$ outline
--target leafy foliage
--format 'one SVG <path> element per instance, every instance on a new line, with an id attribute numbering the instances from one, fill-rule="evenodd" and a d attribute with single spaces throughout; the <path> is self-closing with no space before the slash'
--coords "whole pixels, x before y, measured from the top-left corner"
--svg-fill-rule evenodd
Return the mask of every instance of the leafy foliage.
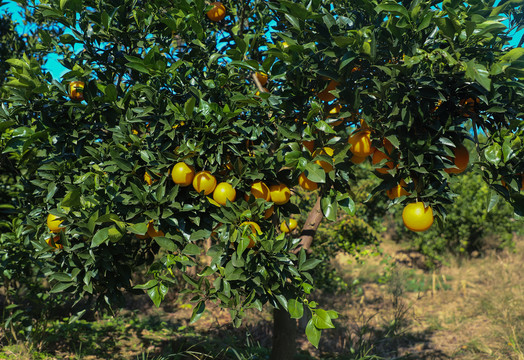
<path id="1" fill-rule="evenodd" d="M 33 20 L 41 27 L 38 33 L 40 54 L 56 52 L 68 71 L 59 82 L 43 71 L 38 60 L 28 55 L 11 60 L 6 102 L 0 113 L 1 128 L 15 134 L 1 150 L 18 159 L 18 167 L 24 170 L 23 240 L 31 243 L 56 293 L 71 293 L 77 301 L 86 297 L 96 300 L 97 307 L 121 306 L 124 291 L 146 291 L 157 306 L 181 276 L 195 305 L 192 322 L 201 316 L 209 300 L 231 309 L 235 325 L 240 323 L 244 308 L 268 304 L 288 311 L 291 298 L 293 316 L 298 316 L 305 305 L 314 315 L 305 333 L 317 345 L 322 329 L 330 328 L 337 313 L 322 310 L 305 300 L 314 282 L 311 273 L 320 261 L 299 248 L 300 239 L 278 233 L 273 225 L 302 210 L 293 204 L 276 205 L 273 220 L 263 218 L 272 203 L 246 195 L 222 206 L 190 188 L 172 183 L 168 175 L 174 163 L 183 162 L 233 185 L 238 193 L 249 195 L 251 183 L 257 180 L 294 187 L 301 172 L 320 185 L 322 215 L 331 221 L 355 211 L 349 183 L 356 176 L 348 137 L 358 129 L 371 136 L 367 147 L 388 151 L 394 165 L 371 192 L 372 196 L 408 178 L 409 196 L 398 198 L 394 204 L 423 200 L 440 212 L 454 199 L 450 186 L 457 178 L 444 170 L 453 167 L 453 149 L 481 128 L 488 136 L 479 162 L 486 170 L 485 179 L 524 172 L 521 147 L 499 162 L 494 155 L 510 133 L 520 137 L 523 131 L 524 95 L 521 49 L 506 48 L 509 37 L 502 13 L 517 8 L 512 5 L 493 13 L 492 1 L 399 2 L 385 1 L 224 1 L 228 14 L 222 22 L 213 22 L 205 16 L 210 7 L 202 0 L 149 1 L 131 0 L 49 0 L 30 3 Z M 66 230 L 58 236 L 64 250 L 53 249 L 44 242 L 49 235 L 44 219 L 50 213 L 60 217 Z M 493 187 L 521 213 L 523 196 L 513 186 L 506 190 Z M 73 101 L 67 93 L 70 81 L 84 81 L 83 101 Z M 262 231 L 254 245 L 244 221 L 258 221 Z M 132 273 L 145 266 L 150 279 L 144 284 L 133 284 Z M 254 72 L 270 74 L 267 92 L 254 81 Z M 332 148 L 334 155 L 306 150 L 302 142 L 313 140 L 317 149 Z M 327 102 L 341 103 L 342 110 L 333 120 L 325 107 Z M 393 151 L 386 150 L 387 139 Z"/>
<path id="2" fill-rule="evenodd" d="M 453 185 L 453 191 L 460 195 L 454 199 L 453 204 L 445 205 L 446 217 L 441 228 L 432 228 L 425 233 L 417 234 L 401 230 L 404 228 L 399 223 L 397 229 L 401 231 L 397 236 L 410 242 L 418 251 L 427 256 L 427 265 L 433 268 L 437 263 L 445 261 L 447 255 L 451 253 L 456 256 L 465 257 L 470 256 L 474 253 L 485 256 L 487 250 L 512 247 L 514 233 L 523 228 L 523 221 L 514 219 L 510 205 L 500 202 L 493 206 L 488 213 L 488 206 L 491 197 L 488 185 L 483 182 L 480 173 L 470 172 L 461 177 L 459 182 Z"/>

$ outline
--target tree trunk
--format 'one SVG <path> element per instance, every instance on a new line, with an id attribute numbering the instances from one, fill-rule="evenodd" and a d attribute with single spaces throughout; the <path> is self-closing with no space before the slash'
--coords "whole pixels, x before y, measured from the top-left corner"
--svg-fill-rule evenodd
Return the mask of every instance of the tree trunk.
<path id="1" fill-rule="evenodd" d="M 273 342 L 270 360 L 293 360 L 296 350 L 296 319 L 291 319 L 288 312 L 284 310 L 274 309 L 273 312 Z"/>
<path id="2" fill-rule="evenodd" d="M 273 314 L 273 342 L 270 360 L 293 360 L 296 351 L 297 320 L 291 319 L 288 312 L 284 310 L 274 309 Z M 302 229 L 300 246 L 295 250 L 298 252 L 302 248 L 309 250 L 315 234 L 323 218 L 321 207 L 321 194 L 319 194 L 316 203 L 308 215 L 308 217 Z"/>

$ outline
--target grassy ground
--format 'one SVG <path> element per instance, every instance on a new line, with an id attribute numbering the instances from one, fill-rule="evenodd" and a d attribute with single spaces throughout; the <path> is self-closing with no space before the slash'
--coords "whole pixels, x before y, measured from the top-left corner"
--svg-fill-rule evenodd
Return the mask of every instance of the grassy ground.
<path id="1" fill-rule="evenodd" d="M 336 309 L 340 314 L 335 330 L 325 331 L 318 350 L 311 347 L 303 337 L 299 342 L 301 359 L 454 359 L 465 360 L 488 359 L 509 359 L 524 360 L 524 285 L 521 280 L 524 257 L 524 242 L 521 238 L 514 253 L 506 252 L 443 267 L 436 274 L 422 272 L 412 265 L 418 261 L 399 246 L 388 242 L 384 244 L 385 257 L 369 258 L 362 264 L 355 263 L 351 258 L 341 256 L 336 259 L 338 270 L 347 282 L 354 284 L 351 289 L 341 294 L 316 294 L 316 299 L 323 307 Z M 172 302 L 159 309 L 152 307 L 148 298 L 136 297 L 131 299 L 128 309 L 122 311 L 115 317 L 106 317 L 91 321 L 82 321 L 71 324 L 61 321 L 51 322 L 39 343 L 12 343 L 0 350 L 0 359 L 156 359 L 162 359 L 171 353 L 173 359 L 267 359 L 270 344 L 271 322 L 270 312 L 251 312 L 242 329 L 233 329 L 229 323 L 229 313 L 217 309 L 208 313 L 194 325 L 187 324 L 192 310 L 190 303 Z"/>

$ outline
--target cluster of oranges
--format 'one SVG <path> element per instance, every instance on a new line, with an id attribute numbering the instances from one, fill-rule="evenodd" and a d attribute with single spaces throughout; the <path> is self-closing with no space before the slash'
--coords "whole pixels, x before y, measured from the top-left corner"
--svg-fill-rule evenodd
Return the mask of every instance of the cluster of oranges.
<path id="1" fill-rule="evenodd" d="M 370 155 L 372 164 L 376 167 L 375 171 L 381 174 L 386 174 L 395 167 L 395 162 L 392 158 L 394 148 L 391 142 L 386 138 L 382 139 L 383 152 L 372 145 L 372 131 L 362 119 L 359 127 L 351 134 L 348 141 L 352 155 L 351 161 L 356 164 L 363 163 Z M 403 220 L 407 228 L 413 231 L 425 231 L 433 224 L 433 213 L 432 208 L 419 201 L 406 205 L 403 214 Z M 460 144 L 453 149 L 454 156 L 446 158 L 453 162 L 454 166 L 443 170 L 448 173 L 458 174 L 465 171 L 469 162 L 469 153 L 464 145 Z M 325 102 L 331 102 L 337 98 L 331 93 L 339 84 L 336 80 L 324 78 L 328 83 L 325 89 L 318 93 L 316 97 Z M 402 179 L 397 185 L 387 191 L 387 196 L 392 200 L 401 196 L 408 196 L 411 194 L 406 190 L 407 184 Z M 327 147 L 315 150 L 315 141 L 302 141 L 302 145 L 316 156 L 323 155 L 333 156 L 333 149 Z M 305 174 L 300 174 L 299 183 L 305 190 L 313 190 L 317 188 L 317 184 L 308 180 Z M 328 105 L 328 116 L 338 115 L 343 107 L 339 103 Z M 333 169 L 332 165 L 324 161 L 316 161 L 327 173 Z M 471 112 L 475 103 L 471 98 L 461 103 Z M 329 123 L 333 126 L 341 125 L 342 119 Z M 434 110 L 434 111 L 441 105 L 441 101 Z"/>
<path id="2" fill-rule="evenodd" d="M 54 249 L 54 250 L 59 249 L 63 249 L 63 245 L 60 242 L 60 232 L 65 229 L 61 225 L 63 221 L 58 219 L 59 217 L 50 213 L 49 213 L 47 217 L 47 225 L 50 231 L 53 235 L 46 239 L 46 243 Z"/>

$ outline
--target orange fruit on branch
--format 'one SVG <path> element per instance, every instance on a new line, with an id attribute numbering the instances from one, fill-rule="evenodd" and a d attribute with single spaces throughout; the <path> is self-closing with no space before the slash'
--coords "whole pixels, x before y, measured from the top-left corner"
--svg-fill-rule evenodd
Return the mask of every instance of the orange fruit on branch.
<path id="1" fill-rule="evenodd" d="M 157 237 L 161 237 L 165 236 L 164 232 L 162 230 L 158 230 L 158 231 L 155 229 L 153 220 L 150 220 L 148 224 L 147 236 L 148 235 L 152 238 Z"/>
<path id="2" fill-rule="evenodd" d="M 183 162 L 178 162 L 180 163 L 175 164 L 171 173 L 171 176 L 174 183 L 182 187 L 185 187 L 191 184 L 193 180 L 195 175 L 195 171 L 193 167 Z"/>
<path id="3" fill-rule="evenodd" d="M 317 156 L 326 155 L 330 157 L 332 157 L 334 153 L 333 149 L 329 147 L 325 147 L 322 149 L 318 149 L 314 151 L 312 155 L 314 159 Z M 330 163 L 326 161 L 322 160 L 316 160 L 315 163 L 322 167 L 325 173 L 326 172 L 327 173 L 333 170 L 333 165 Z"/>
<path id="4" fill-rule="evenodd" d="M 407 205 L 404 209 L 402 214 L 402 218 L 405 226 L 410 230 L 416 232 L 421 232 L 425 231 L 429 229 L 433 223 L 434 219 L 432 208 L 429 206 L 426 207 L 423 202 L 415 202 Z"/>
<path id="5" fill-rule="evenodd" d="M 48 245 L 53 248 L 53 251 L 57 249 L 63 249 L 63 245 L 59 243 L 60 239 L 60 235 L 57 235 L 50 237 L 45 240 Z"/>
<path id="6" fill-rule="evenodd" d="M 469 153 L 467 149 L 464 145 L 460 144 L 454 150 L 454 158 L 447 158 L 453 161 L 455 167 L 450 168 L 446 168 L 444 171 L 448 173 L 452 173 L 457 174 L 461 173 L 465 171 L 469 163 Z"/>
<path id="7" fill-rule="evenodd" d="M 55 233 L 59 232 L 66 228 L 59 226 L 62 224 L 63 220 L 59 220 L 59 217 L 50 213 L 47 217 L 47 225 L 50 231 L 54 233 Z"/>
<path id="8" fill-rule="evenodd" d="M 257 72 L 256 71 L 255 75 L 258 80 L 262 86 L 265 86 L 267 84 L 268 80 L 268 75 L 263 73 Z"/>
<path id="9" fill-rule="evenodd" d="M 315 147 L 315 140 L 305 140 L 301 142 L 304 148 L 306 148 L 311 154 L 314 151 Z"/>
<path id="10" fill-rule="evenodd" d="M 330 80 L 326 88 L 319 93 L 317 95 L 320 100 L 327 102 L 329 102 L 335 99 L 334 95 L 329 92 L 336 89 L 336 88 L 339 84 L 340 83 L 334 80 Z"/>
<path id="11" fill-rule="evenodd" d="M 266 200 L 264 201 L 269 201 L 271 200 L 270 191 L 268 187 L 264 182 L 260 181 L 255 181 L 251 186 L 250 192 L 256 199 L 260 198 Z"/>
<path id="12" fill-rule="evenodd" d="M 280 183 L 275 185 L 271 185 L 269 189 L 270 191 L 270 195 L 272 203 L 273 202 L 277 205 L 282 205 L 286 204 L 289 200 L 291 195 L 290 189 L 284 184 Z"/>
<path id="13" fill-rule="evenodd" d="M 303 173 L 299 176 L 298 180 L 299 184 L 302 188 L 306 190 L 311 191 L 318 189 L 318 184 L 308 179 L 305 173 Z"/>
<path id="14" fill-rule="evenodd" d="M 204 192 L 204 195 L 209 195 L 214 191 L 217 184 L 216 178 L 208 171 L 201 171 L 196 173 L 192 181 L 193 187 L 198 193 Z"/>
<path id="15" fill-rule="evenodd" d="M 207 16 L 211 21 L 216 22 L 220 21 L 224 19 L 226 15 L 226 9 L 224 5 L 220 2 L 214 2 L 210 4 L 213 8 L 207 12 Z"/>
<path id="16" fill-rule="evenodd" d="M 232 202 L 235 201 L 236 197 L 236 191 L 231 184 L 230 184 L 226 182 L 220 182 L 215 188 L 213 192 L 213 199 L 218 203 L 221 205 L 226 205 L 227 201 L 228 200 Z"/>
<path id="17" fill-rule="evenodd" d="M 250 238 L 250 242 L 247 247 L 247 248 L 251 248 L 255 246 L 257 237 L 262 234 L 262 232 L 260 226 L 256 223 L 251 221 L 247 221 L 240 224 L 240 227 L 249 226 L 250 231 L 251 229 L 252 234 L 248 234 L 249 240 Z"/>
<path id="18" fill-rule="evenodd" d="M 392 200 L 401 196 L 406 196 L 411 195 L 405 189 L 406 184 L 404 180 L 401 180 L 399 184 L 391 189 L 387 190 L 387 196 Z"/>
<path id="19" fill-rule="evenodd" d="M 351 145 L 350 150 L 355 156 L 360 157 L 366 157 L 372 154 L 373 150 L 370 137 L 371 133 L 369 130 L 360 130 L 355 133 L 348 138 L 348 143 Z"/>
<path id="20" fill-rule="evenodd" d="M 288 233 L 294 230 L 297 226 L 298 225 L 296 220 L 292 218 L 282 222 L 280 226 L 280 228 L 281 232 L 286 233 Z"/>
<path id="21" fill-rule="evenodd" d="M 74 81 L 69 84 L 69 92 L 70 98 L 74 101 L 80 101 L 84 100 L 84 93 L 85 83 L 82 81 Z"/>

